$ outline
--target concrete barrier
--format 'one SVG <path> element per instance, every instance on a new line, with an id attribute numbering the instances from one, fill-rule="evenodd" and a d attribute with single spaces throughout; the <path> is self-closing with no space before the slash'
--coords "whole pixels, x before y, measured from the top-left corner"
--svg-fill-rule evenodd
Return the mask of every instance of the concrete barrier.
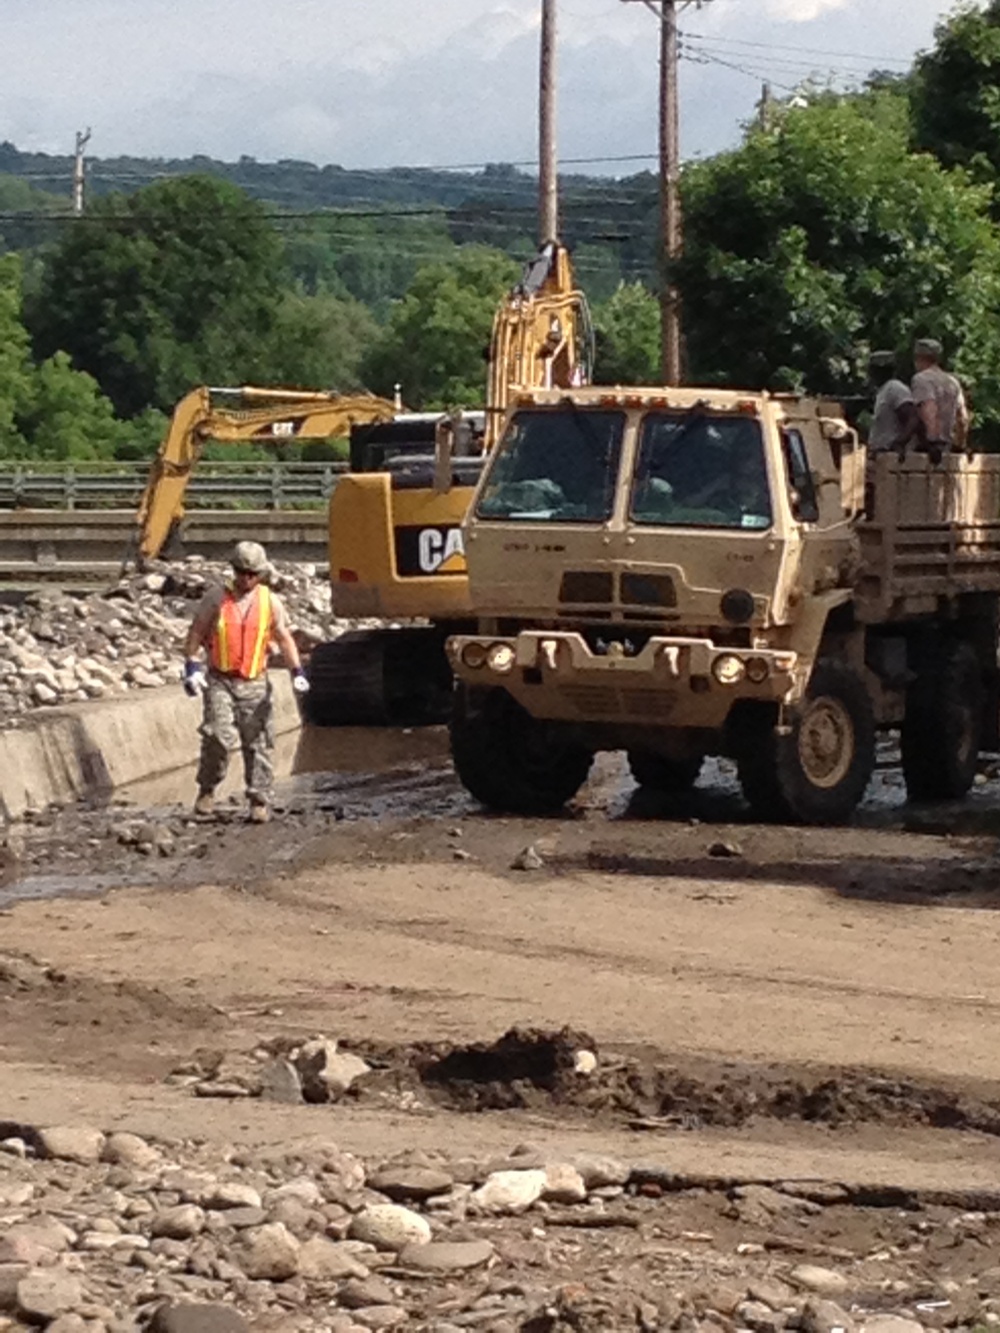
<path id="1" fill-rule="evenodd" d="M 32 714 L 19 729 L 0 733 L 0 814 L 6 823 L 21 818 L 27 810 L 108 794 L 116 788 L 187 767 L 197 759 L 200 707 L 179 685 L 139 691 L 112 699 L 65 706 Z M 287 671 L 272 672 L 276 734 L 283 735 L 301 726 L 298 706 Z"/>

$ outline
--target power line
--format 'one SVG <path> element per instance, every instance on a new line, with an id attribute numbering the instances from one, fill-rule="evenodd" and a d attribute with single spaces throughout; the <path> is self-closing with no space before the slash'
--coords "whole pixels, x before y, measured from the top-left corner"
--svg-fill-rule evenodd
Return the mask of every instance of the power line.
<path id="1" fill-rule="evenodd" d="M 836 51 L 770 42 L 760 42 L 685 31 L 684 38 L 699 41 L 709 41 L 716 45 L 747 47 L 767 51 L 776 50 L 869 62 L 873 65 L 887 65 L 894 64 L 908 67 L 912 64 L 911 60 L 897 56 L 893 57 L 851 52 Z"/>

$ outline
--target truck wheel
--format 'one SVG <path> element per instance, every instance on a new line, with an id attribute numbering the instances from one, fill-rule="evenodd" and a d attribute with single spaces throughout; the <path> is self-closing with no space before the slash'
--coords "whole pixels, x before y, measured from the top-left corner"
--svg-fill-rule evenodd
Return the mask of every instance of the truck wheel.
<path id="1" fill-rule="evenodd" d="M 814 668 L 805 697 L 792 720 L 788 734 L 777 734 L 772 714 L 762 713 L 760 723 L 742 726 L 737 756 L 739 776 L 743 792 L 755 815 L 765 819 L 808 824 L 836 824 L 846 820 L 862 798 L 875 766 L 875 727 L 872 706 L 864 683 L 853 670 L 834 660 L 821 659 Z"/>
<path id="2" fill-rule="evenodd" d="M 632 777 L 641 787 L 667 794 L 680 794 L 688 791 L 695 784 L 704 761 L 702 755 L 684 759 L 672 759 L 653 751 L 641 750 L 628 750 L 628 762 Z"/>
<path id="3" fill-rule="evenodd" d="M 468 791 L 486 806 L 516 814 L 542 814 L 556 811 L 575 795 L 586 779 L 594 756 L 587 750 L 564 739 L 553 724 L 533 718 L 503 689 L 493 689 L 481 700 L 472 698 L 464 685 L 456 686 L 450 733 L 452 758 L 457 774 Z"/>
<path id="4" fill-rule="evenodd" d="M 918 677 L 908 692 L 901 736 L 902 765 L 909 800 L 917 802 L 960 798 L 967 794 L 975 779 L 981 740 L 984 705 L 984 689 L 981 666 L 974 650 L 967 642 L 956 641 L 947 645 Z"/>

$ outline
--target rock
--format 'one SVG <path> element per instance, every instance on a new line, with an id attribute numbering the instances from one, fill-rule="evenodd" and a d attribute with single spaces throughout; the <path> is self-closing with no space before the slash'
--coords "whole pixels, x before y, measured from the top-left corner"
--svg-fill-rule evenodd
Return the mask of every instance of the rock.
<path id="1" fill-rule="evenodd" d="M 548 1202 L 570 1205 L 586 1201 L 588 1192 L 582 1176 L 574 1166 L 566 1163 L 557 1163 L 545 1167 L 545 1182 L 541 1198 Z"/>
<path id="2" fill-rule="evenodd" d="M 0 1234 L 0 1264 L 26 1264 L 34 1266 L 41 1266 L 54 1263 L 58 1255 L 68 1249 L 70 1244 L 70 1234 L 67 1229 L 49 1220 L 35 1224 L 15 1224 Z"/>
<path id="3" fill-rule="evenodd" d="M 187 1240 L 199 1234 L 205 1225 L 205 1213 L 201 1208 L 193 1204 L 183 1204 L 166 1210 L 156 1215 L 151 1226 L 151 1234 L 155 1237 L 161 1237 L 178 1240 Z"/>
<path id="4" fill-rule="evenodd" d="M 318 1039 L 304 1045 L 295 1060 L 295 1067 L 301 1081 L 303 1098 L 308 1102 L 317 1103 L 336 1101 L 351 1087 L 355 1080 L 370 1071 L 370 1066 L 359 1057 L 349 1052 L 339 1052 L 336 1040 Z"/>
<path id="5" fill-rule="evenodd" d="M 854 1333 L 856 1322 L 841 1306 L 831 1300 L 815 1297 L 807 1300 L 800 1316 L 800 1328 L 803 1333 L 835 1333 L 839 1330 L 843 1333 Z M 892 1333 L 891 1329 L 884 1333 Z M 905 1333 L 902 1329 L 897 1333 Z"/>
<path id="6" fill-rule="evenodd" d="M 861 1333 L 924 1333 L 924 1326 L 915 1320 L 891 1314 L 880 1314 L 866 1317 L 861 1326 Z"/>
<path id="7" fill-rule="evenodd" d="M 349 1309 L 359 1309 L 365 1307 L 391 1305 L 394 1300 L 394 1293 L 385 1280 L 372 1276 L 364 1280 L 352 1279 L 343 1286 L 338 1293 L 338 1302 Z"/>
<path id="8" fill-rule="evenodd" d="M 529 871 L 543 868 L 545 863 L 543 858 L 534 845 L 529 845 L 520 851 L 511 862 L 511 869 L 522 871 Z"/>
<path id="9" fill-rule="evenodd" d="M 569 1162 L 580 1174 L 588 1191 L 611 1186 L 624 1186 L 628 1181 L 632 1170 L 629 1166 L 617 1159 L 597 1154 L 582 1153 L 571 1156 Z"/>
<path id="10" fill-rule="evenodd" d="M 545 1170 L 536 1169 L 519 1171 L 505 1170 L 491 1173 L 483 1185 L 471 1195 L 470 1203 L 481 1212 L 501 1215 L 522 1213 L 540 1200 L 546 1188 L 547 1176 Z"/>
<path id="11" fill-rule="evenodd" d="M 493 1244 L 487 1240 L 469 1241 L 442 1241 L 406 1246 L 398 1256 L 399 1266 L 425 1272 L 458 1272 L 478 1267 L 489 1262 L 495 1252 Z"/>
<path id="12" fill-rule="evenodd" d="M 30 1323 L 48 1324 L 61 1314 L 74 1310 L 84 1300 L 80 1280 L 65 1270 L 54 1268 L 30 1273 L 17 1283 L 16 1298 L 18 1313 Z"/>
<path id="13" fill-rule="evenodd" d="M 379 1170 L 368 1182 L 370 1188 L 385 1195 L 394 1201 L 421 1200 L 446 1193 L 452 1189 L 454 1183 L 453 1178 L 448 1172 L 431 1167 L 396 1165 L 388 1165 Z"/>
<path id="14" fill-rule="evenodd" d="M 301 1276 L 310 1280 L 326 1282 L 348 1278 L 363 1279 L 368 1276 L 369 1270 L 346 1245 L 315 1235 L 300 1246 L 298 1258 L 298 1271 Z"/>
<path id="15" fill-rule="evenodd" d="M 104 1134 L 95 1129 L 64 1126 L 52 1126 L 38 1130 L 39 1141 L 44 1155 L 48 1157 L 87 1165 L 94 1164 L 100 1161 L 105 1141 Z"/>
<path id="16" fill-rule="evenodd" d="M 430 1225 L 424 1217 L 403 1206 L 389 1203 L 372 1205 L 365 1208 L 353 1218 L 349 1233 L 352 1238 L 364 1241 L 383 1250 L 400 1251 L 409 1244 L 420 1244 L 429 1242 L 432 1236 Z"/>
<path id="17" fill-rule="evenodd" d="M 110 1134 L 103 1146 L 102 1160 L 109 1163 L 131 1167 L 140 1171 L 150 1170 L 158 1166 L 162 1159 L 158 1151 L 139 1136 L 123 1131 Z"/>
<path id="18" fill-rule="evenodd" d="M 574 1059 L 574 1072 L 583 1076 L 589 1076 L 596 1072 L 598 1065 L 597 1053 L 584 1049 L 575 1052 Z"/>
<path id="19" fill-rule="evenodd" d="M 785 1326 L 785 1316 L 763 1302 L 745 1301 L 737 1306 L 735 1313 L 738 1323 L 738 1327 L 748 1329 L 753 1333 L 779 1333 Z"/>
<path id="20" fill-rule="evenodd" d="M 718 841 L 711 844 L 708 849 L 708 856 L 715 858 L 738 858 L 744 855 L 742 848 L 737 844 L 730 842 L 722 841 Z"/>
<path id="21" fill-rule="evenodd" d="M 406 1310 L 396 1305 L 379 1305 L 356 1310 L 353 1314 L 355 1323 L 366 1329 L 376 1330 L 392 1328 L 405 1322 L 408 1318 Z"/>
<path id="22" fill-rule="evenodd" d="M 149 1324 L 149 1333 L 250 1333 L 250 1327 L 244 1318 L 230 1306 L 217 1304 L 160 1305 Z"/>
<path id="23" fill-rule="evenodd" d="M 251 1186 L 237 1181 L 220 1182 L 205 1192 L 201 1199 L 202 1206 L 207 1209 L 219 1211 L 242 1208 L 260 1209 L 262 1200 L 259 1192 Z"/>
<path id="24" fill-rule="evenodd" d="M 292 1104 L 302 1103 L 303 1099 L 302 1085 L 297 1069 L 287 1060 L 280 1059 L 271 1061 L 262 1068 L 260 1076 L 261 1087 L 260 1096 L 263 1100 Z"/>
<path id="25" fill-rule="evenodd" d="M 239 1248 L 237 1262 L 247 1276 L 254 1279 L 281 1281 L 295 1276 L 298 1272 L 300 1244 L 282 1223 L 271 1223 L 247 1231 Z"/>
<path id="26" fill-rule="evenodd" d="M 92 1326 L 81 1316 L 75 1313 L 62 1314 L 46 1326 L 46 1333 L 89 1333 Z"/>
<path id="27" fill-rule="evenodd" d="M 812 1292 L 820 1296 L 833 1300 L 846 1294 L 849 1289 L 848 1279 L 842 1274 L 824 1267 L 807 1264 L 801 1264 L 792 1269 L 788 1279 L 798 1288 Z M 893 1333 L 890 1329 L 882 1333 Z M 902 1329 L 895 1332 L 902 1333 Z"/>

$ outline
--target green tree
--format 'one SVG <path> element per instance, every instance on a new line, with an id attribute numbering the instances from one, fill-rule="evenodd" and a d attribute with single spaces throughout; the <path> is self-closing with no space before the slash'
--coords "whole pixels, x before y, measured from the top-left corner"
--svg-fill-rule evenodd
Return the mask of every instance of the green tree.
<path id="1" fill-rule="evenodd" d="M 914 335 L 932 333 L 942 339 L 984 418 L 1000 423 L 1000 241 L 989 214 L 990 192 L 925 155 L 909 152 L 905 102 L 894 92 L 878 91 L 862 96 L 821 98 L 808 108 L 782 108 L 772 130 L 751 132 L 743 148 L 689 168 L 684 177 L 687 250 L 675 273 L 682 292 L 692 380 L 755 386 L 800 384 L 811 390 L 846 395 L 862 390 L 867 353 L 874 345 L 907 350 Z"/>
<path id="2" fill-rule="evenodd" d="M 0 456 L 16 456 L 24 452 L 27 445 L 19 427 L 19 419 L 30 403 L 32 391 L 32 367 L 29 352 L 29 338 L 21 318 L 21 263 L 16 255 L 0 256 Z"/>
<path id="3" fill-rule="evenodd" d="M 481 404 L 485 397 L 486 366 L 492 323 L 497 306 L 518 276 L 518 264 L 498 252 L 481 247 L 464 247 L 451 264 L 431 264 L 419 270 L 405 298 L 393 312 L 388 325 L 361 366 L 366 381 L 373 390 L 391 397 L 395 383 L 401 383 L 404 400 L 409 407 L 430 409 Z"/>
<path id="4" fill-rule="evenodd" d="M 48 259 L 39 291 L 26 313 L 38 356 L 45 358 L 62 349 L 70 355 L 75 367 L 91 373 L 122 415 L 135 416 L 151 404 L 166 410 L 195 383 L 251 381 L 267 372 L 260 355 L 275 325 L 281 278 L 281 244 L 261 208 L 239 189 L 221 181 L 195 176 L 157 183 L 128 196 L 113 195 L 98 201 L 86 218 L 72 226 Z"/>
<path id="5" fill-rule="evenodd" d="M 114 457 L 118 448 L 128 437 L 130 425 L 116 418 L 110 401 L 101 394 L 97 382 L 88 374 L 74 370 L 66 353 L 57 352 L 38 367 L 33 377 L 30 399 L 19 419 L 20 428 L 28 443 L 31 458 L 51 460 L 89 460 Z"/>
<path id="6" fill-rule="evenodd" d="M 267 346 L 268 383 L 299 388 L 330 388 L 345 392 L 363 388 L 360 370 L 362 359 L 376 339 L 378 328 L 369 310 L 359 302 L 323 294 L 311 296 L 289 291 L 283 296 Z"/>
<path id="7" fill-rule="evenodd" d="M 946 166 L 965 166 L 979 179 L 995 181 L 1000 174 L 1000 0 L 991 0 L 985 8 L 966 2 L 936 27 L 934 48 L 917 59 L 910 88 L 914 145 L 932 153 Z"/>
<path id="8" fill-rule="evenodd" d="M 609 300 L 596 307 L 594 317 L 596 339 L 595 382 L 606 384 L 651 384 L 660 380 L 660 313 L 658 300 L 641 282 L 621 283 Z"/>

